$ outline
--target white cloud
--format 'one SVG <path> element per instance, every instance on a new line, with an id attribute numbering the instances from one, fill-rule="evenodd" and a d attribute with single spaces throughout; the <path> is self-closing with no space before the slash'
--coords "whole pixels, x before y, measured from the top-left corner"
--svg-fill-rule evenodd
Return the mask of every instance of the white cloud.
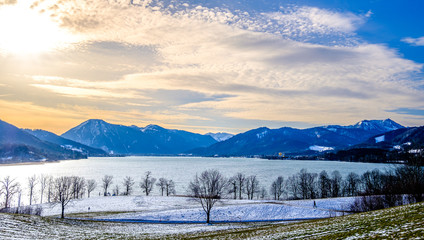
<path id="1" fill-rule="evenodd" d="M 166 112 L 179 117 L 179 121 L 193 119 L 205 121 L 222 116 L 237 119 L 257 119 L 275 121 L 300 121 L 314 123 L 332 123 L 336 120 L 352 122 L 362 118 L 386 118 L 386 109 L 410 106 L 423 101 L 422 92 L 416 88 L 417 82 L 410 81 L 410 75 L 422 71 L 422 65 L 404 59 L 386 46 L 350 41 L 356 30 L 371 13 L 362 16 L 309 7 L 294 7 L 284 11 L 254 15 L 215 8 L 187 6 L 167 9 L 158 5 L 151 7 L 152 1 L 140 1 L 135 5 L 130 5 L 128 1 L 116 1 L 112 4 L 107 1 L 86 1 L 66 0 L 58 1 L 41 1 L 34 9 L 52 14 L 53 19 L 88 42 L 115 42 L 148 47 L 152 57 L 148 69 L 136 64 L 120 50 L 111 48 L 107 54 L 112 64 L 104 64 L 109 67 L 124 63 L 126 72 L 120 77 L 106 81 L 93 81 L 83 75 L 77 79 L 65 77 L 35 77 L 32 86 L 69 97 L 100 99 L 98 104 L 107 104 L 106 98 L 110 97 L 113 103 L 122 99 L 133 104 L 126 104 L 144 112 L 144 117 L 158 115 L 157 119 L 166 119 Z M 218 100 L 195 101 L 177 106 L 164 106 L 159 102 L 153 102 L 152 90 L 190 91 L 209 96 L 221 94 L 229 96 Z M 98 58 L 105 54 L 100 49 L 93 53 L 86 49 L 80 50 L 87 51 L 76 59 L 68 59 L 70 63 L 79 64 L 79 59 L 100 73 L 102 64 L 90 65 L 90 61 L 84 61 L 94 55 Z M 215 110 L 215 116 L 200 117 L 190 113 L 195 110 Z M 320 43 L 324 39 L 328 39 L 326 43 Z"/>
<path id="2" fill-rule="evenodd" d="M 423 37 L 415 38 L 409 38 L 411 37 L 403 38 L 402 41 L 404 42 L 414 46 L 424 46 L 424 35 Z"/>
<path id="3" fill-rule="evenodd" d="M 363 22 L 363 17 L 350 13 L 344 14 L 314 7 L 303 7 L 299 8 L 295 8 L 289 12 L 278 12 L 263 14 L 286 28 L 290 28 L 292 32 L 299 32 L 299 34 L 307 35 L 312 33 L 325 34 L 330 34 L 335 32 L 346 33 L 353 33 Z"/>

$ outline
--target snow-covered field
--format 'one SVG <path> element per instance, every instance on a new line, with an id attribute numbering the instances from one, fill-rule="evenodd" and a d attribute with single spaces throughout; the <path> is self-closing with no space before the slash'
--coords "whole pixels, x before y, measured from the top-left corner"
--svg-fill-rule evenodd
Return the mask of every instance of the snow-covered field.
<path id="1" fill-rule="evenodd" d="M 167 224 L 131 223 L 96 221 L 84 221 L 51 217 L 47 218 L 29 215 L 13 214 L 0 214 L 0 239 L 7 239 L 123 239 L 239 239 L 368 239 L 421 239 L 424 234 L 424 203 L 415 204 L 335 218 L 312 221 L 273 223 L 251 223 L 201 224 Z M 140 197 L 129 197 L 125 199 L 120 198 L 103 198 L 79 201 L 68 209 L 77 211 L 78 205 L 82 208 L 86 206 L 82 203 L 95 202 L 105 205 L 100 207 L 105 210 L 109 208 L 107 203 L 119 199 L 124 205 L 131 200 Z M 163 213 L 172 210 L 159 210 L 164 209 L 166 204 L 172 202 L 176 203 L 165 208 L 171 209 L 177 206 L 177 202 L 185 202 L 183 198 L 173 200 L 169 199 L 155 199 L 156 203 L 165 203 L 156 209 L 150 208 L 150 213 Z M 218 208 L 249 206 L 254 207 L 271 204 L 259 201 L 248 204 L 244 201 L 228 201 L 228 205 L 217 207 Z M 330 199 L 317 201 L 317 208 L 324 207 L 326 203 L 330 206 L 341 202 L 345 204 L 351 200 L 347 199 Z M 291 201 L 290 206 L 306 209 L 311 209 L 310 203 L 314 201 Z M 193 208 L 183 208 L 188 211 L 196 209 L 196 205 L 192 205 Z M 250 209 L 254 212 L 262 209 Z M 56 213 L 53 208 L 50 213 Z M 102 215 L 108 215 L 105 211 Z"/>
<path id="2" fill-rule="evenodd" d="M 198 223 L 205 222 L 205 214 L 199 203 L 189 198 L 185 197 L 135 196 L 115 196 L 111 197 L 96 197 L 85 199 L 75 200 L 69 204 L 66 208 L 65 214 L 72 217 L 121 221 L 168 222 L 175 223 Z M 261 200 L 234 200 L 224 199 L 220 202 L 212 209 L 211 220 L 217 222 L 235 222 L 258 221 L 277 221 L 320 218 L 324 218 L 345 214 L 340 211 L 348 211 L 349 205 L 353 202 L 354 198 L 335 198 L 333 199 L 323 199 L 315 200 L 317 207 L 314 207 L 314 200 L 279 201 Z M 60 214 L 60 205 L 43 204 L 43 216 L 54 216 Z"/>

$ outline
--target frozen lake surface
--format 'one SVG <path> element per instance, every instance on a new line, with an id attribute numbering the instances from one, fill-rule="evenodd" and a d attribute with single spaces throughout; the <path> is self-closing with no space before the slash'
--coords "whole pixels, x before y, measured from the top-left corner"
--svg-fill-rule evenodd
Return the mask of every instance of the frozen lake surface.
<path id="1" fill-rule="evenodd" d="M 113 181 L 112 188 L 118 185 L 123 189 L 122 183 L 125 176 L 130 176 L 135 179 L 134 194 L 141 194 L 141 190 L 139 186 L 140 181 L 146 171 L 151 171 L 154 178 L 158 179 L 162 177 L 175 181 L 177 194 L 185 195 L 188 183 L 194 178 L 196 173 L 199 173 L 207 169 L 217 169 L 223 173 L 226 177 L 230 177 L 239 172 L 249 175 L 257 175 L 261 186 L 264 186 L 268 191 L 271 184 L 278 176 L 282 176 L 286 179 L 291 176 L 299 172 L 302 168 L 306 168 L 310 172 L 318 173 L 325 169 L 329 174 L 336 169 L 344 177 L 351 172 L 361 174 L 368 170 L 378 169 L 382 170 L 394 168 L 392 164 L 357 163 L 330 161 L 311 161 L 289 160 L 271 160 L 251 158 L 209 158 L 187 157 L 162 157 L 132 156 L 126 157 L 93 158 L 78 160 L 70 160 L 53 163 L 26 165 L 0 165 L 0 178 L 6 176 L 10 176 L 17 179 L 25 190 L 28 176 L 46 174 L 54 176 L 60 176 L 64 175 L 69 176 L 74 175 L 97 180 L 97 187 L 91 195 L 98 195 L 101 191 L 101 179 L 105 174 L 114 176 Z M 158 195 L 159 191 L 156 187 L 151 194 Z"/>

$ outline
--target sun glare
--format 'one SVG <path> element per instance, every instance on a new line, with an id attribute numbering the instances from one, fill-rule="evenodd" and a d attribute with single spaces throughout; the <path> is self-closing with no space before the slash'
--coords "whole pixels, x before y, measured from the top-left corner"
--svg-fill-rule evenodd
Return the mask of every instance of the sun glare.
<path id="1" fill-rule="evenodd" d="M 58 24 L 52 21 L 47 14 L 42 14 L 30 8 L 28 3 L 18 3 L 14 5 L 8 5 L 0 7 L 0 53 L 7 54 L 24 55 L 37 54 L 59 48 L 63 48 L 70 44 L 73 38 L 70 33 L 60 28 Z"/>

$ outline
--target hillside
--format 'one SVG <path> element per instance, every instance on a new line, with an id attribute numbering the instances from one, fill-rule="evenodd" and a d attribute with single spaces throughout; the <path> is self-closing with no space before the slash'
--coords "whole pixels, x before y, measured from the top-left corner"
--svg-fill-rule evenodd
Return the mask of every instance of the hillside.
<path id="1" fill-rule="evenodd" d="M 408 159 L 408 153 L 414 154 L 422 152 L 424 148 L 424 126 L 419 127 L 412 127 L 399 129 L 373 136 L 363 143 L 352 146 L 346 149 L 343 149 L 336 152 L 330 152 L 322 154 L 320 157 L 330 160 L 336 160 L 356 162 L 394 162 Z"/>
<path id="2" fill-rule="evenodd" d="M 424 148 L 424 126 L 419 127 L 412 127 L 399 129 L 381 134 L 372 137 L 363 143 L 356 146 L 356 148 L 363 147 L 368 147 L 368 148 L 372 147 L 384 149 L 394 149 L 392 148 L 399 149 L 404 148 L 408 149 L 419 148 Z"/>
<path id="3" fill-rule="evenodd" d="M 424 203 L 409 205 L 371 212 L 333 218 L 294 223 L 272 224 L 263 223 L 247 224 L 215 224 L 211 225 L 199 224 L 143 224 L 98 222 L 51 218 L 22 215 L 0 214 L 0 233 L 4 239 L 54 239 L 58 238 L 69 239 L 190 239 L 283 239 L 291 238 L 306 239 L 344 239 L 349 237 L 353 239 L 368 239 L 372 238 L 383 239 L 404 239 L 421 238 L 424 234 L 424 229 L 420 226 L 424 226 Z"/>
<path id="4" fill-rule="evenodd" d="M 59 136 L 51 132 L 43 130 L 38 129 L 36 130 L 25 129 L 25 131 L 35 136 L 41 140 L 53 143 L 61 146 L 67 149 L 78 151 L 79 151 L 91 157 L 95 157 L 108 156 L 108 154 L 104 151 L 100 149 L 90 147 L 86 145 L 67 139 Z"/>
<path id="5" fill-rule="evenodd" d="M 87 155 L 79 151 L 64 148 L 59 145 L 49 142 L 40 140 L 40 139 L 10 124 L 0 120 L 0 163 L 7 163 L 24 162 L 33 161 L 46 161 L 68 159 L 77 159 L 86 158 Z"/>

